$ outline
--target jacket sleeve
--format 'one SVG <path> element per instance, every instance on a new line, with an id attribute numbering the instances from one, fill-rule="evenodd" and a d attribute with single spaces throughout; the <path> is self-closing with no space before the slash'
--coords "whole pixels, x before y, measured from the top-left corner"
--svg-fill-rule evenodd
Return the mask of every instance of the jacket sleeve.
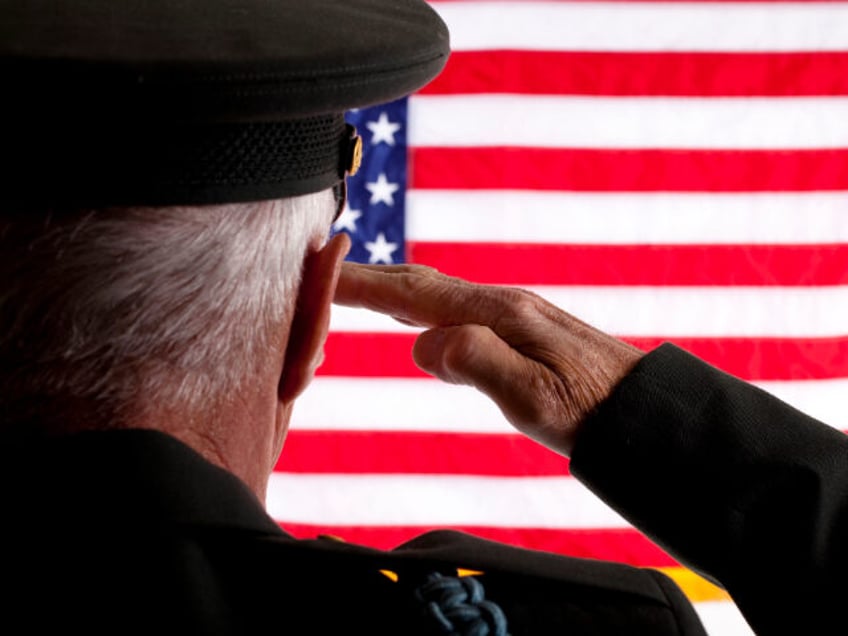
<path id="1" fill-rule="evenodd" d="M 726 588 L 754 629 L 759 633 L 830 633 L 843 616 L 848 589 L 848 436 L 807 416 L 760 389 L 716 369 L 668 343 L 648 354 L 583 426 L 572 454 L 571 469 L 577 478 L 680 561 Z"/>

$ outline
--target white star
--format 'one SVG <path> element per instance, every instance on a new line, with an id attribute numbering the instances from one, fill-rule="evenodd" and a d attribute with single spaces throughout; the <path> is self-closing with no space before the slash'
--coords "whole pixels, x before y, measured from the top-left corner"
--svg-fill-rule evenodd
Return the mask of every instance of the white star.
<path id="1" fill-rule="evenodd" d="M 393 206 L 394 202 L 393 195 L 399 188 L 398 184 L 388 182 L 385 173 L 381 173 L 376 182 L 368 182 L 365 186 L 371 193 L 370 204 L 382 203 Z"/>
<path id="2" fill-rule="evenodd" d="M 339 232 L 337 231 L 347 230 L 352 233 L 357 232 L 356 222 L 362 215 L 361 211 L 351 209 L 347 206 L 345 206 L 342 213 L 333 225 L 334 231 Z"/>
<path id="3" fill-rule="evenodd" d="M 386 112 L 381 112 L 378 121 L 370 121 L 366 123 L 367 128 L 372 132 L 371 144 L 376 144 L 384 142 L 391 146 L 395 145 L 394 135 L 401 128 L 401 124 L 390 122 Z"/>
<path id="4" fill-rule="evenodd" d="M 392 253 L 398 249 L 398 243 L 387 242 L 384 233 L 379 233 L 374 242 L 365 242 L 365 248 L 370 252 L 369 263 L 373 264 L 381 262 L 388 264 L 393 264 Z"/>

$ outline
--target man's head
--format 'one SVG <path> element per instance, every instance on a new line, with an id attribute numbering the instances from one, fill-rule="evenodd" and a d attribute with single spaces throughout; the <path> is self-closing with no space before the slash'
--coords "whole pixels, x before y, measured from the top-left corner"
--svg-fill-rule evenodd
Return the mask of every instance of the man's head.
<path id="1" fill-rule="evenodd" d="M 7 97 L 0 106 L 7 152 L 16 161 L 3 178 L 0 206 L 0 392 L 3 430 L 57 434 L 92 428 L 143 426 L 171 432 L 244 479 L 260 494 L 282 443 L 294 398 L 306 387 L 320 359 L 337 272 L 348 247 L 343 237 L 325 241 L 345 175 L 356 167 L 357 136 L 344 120 L 345 110 L 391 100 L 419 88 L 443 67 L 448 52 L 445 26 L 423 1 L 337 0 L 191 0 L 187 1 L 21 0 L 6 2 L 0 33 L 0 65 L 7 80 Z"/>

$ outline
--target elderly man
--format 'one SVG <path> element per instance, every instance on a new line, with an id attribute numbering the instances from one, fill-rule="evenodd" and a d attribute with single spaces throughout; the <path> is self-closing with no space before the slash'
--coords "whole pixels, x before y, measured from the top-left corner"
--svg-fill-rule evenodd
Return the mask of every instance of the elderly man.
<path id="1" fill-rule="evenodd" d="M 655 571 L 518 549 L 454 532 L 432 532 L 388 552 L 322 539 L 297 541 L 280 529 L 262 507 L 268 478 L 283 445 L 292 409 L 320 362 L 332 302 L 365 307 L 426 327 L 413 352 L 418 365 L 444 380 L 473 385 L 491 397 L 518 431 L 571 458 L 574 475 L 684 561 L 727 587 L 755 629 L 769 635 L 832 628 L 845 596 L 848 443 L 844 435 L 667 345 L 646 355 L 523 291 L 476 286 L 423 268 L 379 268 L 342 263 L 348 247 L 343 235 L 327 242 L 328 227 L 344 205 L 345 175 L 358 169 L 359 139 L 343 119 L 345 110 L 395 99 L 424 85 L 442 69 L 449 52 L 447 28 L 423 0 L 124 0 L 6 0 L 0 22 L 4 167 L 0 224 L 0 433 L 2 460 L 4 619 L 24 632 L 246 634 L 274 629 L 321 634 L 704 634 L 698 616 L 672 580 Z"/>
<path id="2" fill-rule="evenodd" d="M 389 553 L 327 540 L 298 541 L 285 534 L 263 509 L 267 482 L 284 442 L 294 403 L 319 365 L 347 238 L 325 238 L 344 201 L 346 175 L 358 167 L 360 141 L 343 116 L 348 109 L 389 101 L 419 88 L 441 71 L 449 52 L 447 29 L 422 0 L 121 0 L 9 0 L 0 19 L 5 167 L 0 220 L 0 405 L 2 452 L 4 620 L 24 632 L 245 634 L 272 631 L 325 634 L 552 633 L 704 633 L 697 616 L 676 585 L 658 572 L 519 550 L 456 533 L 434 532 Z M 460 579 L 458 567 L 477 573 Z"/>
<path id="3" fill-rule="evenodd" d="M 0 220 L 0 436 L 2 447 L 4 618 L 24 632 L 244 634 L 272 630 L 324 634 L 704 634 L 696 613 L 677 587 L 659 572 L 523 550 L 452 532 L 432 532 L 389 552 L 322 539 L 298 541 L 284 533 L 262 507 L 268 478 L 282 448 L 294 404 L 320 363 L 332 302 L 372 309 L 427 328 L 414 347 L 417 364 L 445 381 L 471 384 L 490 396 L 519 431 L 571 459 L 575 475 L 682 559 L 728 587 L 754 627 L 763 633 L 789 633 L 828 624 L 841 610 L 848 553 L 839 541 L 848 523 L 848 443 L 843 435 L 668 345 L 646 355 L 523 291 L 471 285 L 422 267 L 383 268 L 342 264 L 349 244 L 343 236 L 327 241 L 329 226 L 344 204 L 344 177 L 358 168 L 359 139 L 343 119 L 345 110 L 395 99 L 422 86 L 440 71 L 449 52 L 446 26 L 422 0 L 124 0 L 7 0 L 0 21 L 5 165 Z"/>

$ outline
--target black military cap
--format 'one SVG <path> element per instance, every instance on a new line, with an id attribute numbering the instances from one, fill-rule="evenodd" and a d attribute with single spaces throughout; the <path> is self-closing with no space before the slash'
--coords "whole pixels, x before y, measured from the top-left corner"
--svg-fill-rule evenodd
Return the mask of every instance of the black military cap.
<path id="1" fill-rule="evenodd" d="M 310 193 L 334 186 L 356 167 L 357 136 L 343 119 L 346 110 L 387 102 L 417 90 L 441 71 L 449 54 L 448 31 L 441 19 L 423 0 L 0 0 L 0 126 L 5 168 L 0 169 L 0 202 L 6 208 L 32 204 L 65 206 L 205 204 L 267 199 Z"/>

